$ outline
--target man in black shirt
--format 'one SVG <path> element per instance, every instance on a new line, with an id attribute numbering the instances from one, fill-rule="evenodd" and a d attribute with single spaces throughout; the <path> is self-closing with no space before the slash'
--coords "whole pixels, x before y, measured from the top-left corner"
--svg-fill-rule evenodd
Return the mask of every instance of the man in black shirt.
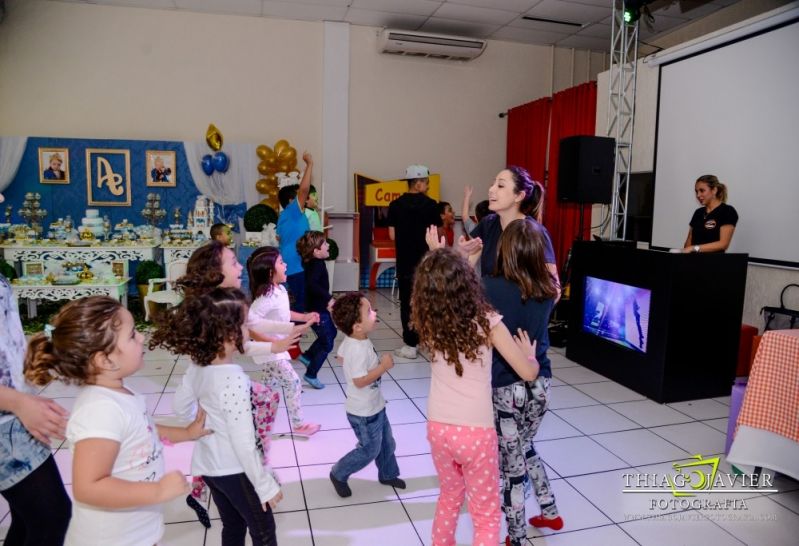
<path id="1" fill-rule="evenodd" d="M 414 359 L 417 355 L 418 335 L 409 328 L 411 292 L 415 268 L 428 249 L 425 239 L 426 229 L 431 225 L 441 226 L 441 221 L 436 202 L 425 194 L 429 186 L 429 169 L 421 165 L 411 165 L 406 170 L 405 178 L 408 182 L 408 192 L 390 203 L 388 213 L 389 237 L 396 242 L 396 272 L 399 290 L 400 308 L 404 346 L 395 350 L 395 355 L 403 358 Z"/>

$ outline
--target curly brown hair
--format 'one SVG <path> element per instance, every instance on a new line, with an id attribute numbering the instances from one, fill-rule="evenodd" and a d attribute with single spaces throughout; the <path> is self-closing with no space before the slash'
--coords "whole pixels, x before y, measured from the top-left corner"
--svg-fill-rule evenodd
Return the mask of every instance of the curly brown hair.
<path id="1" fill-rule="evenodd" d="M 480 282 L 473 268 L 456 252 L 447 248 L 441 248 L 428 253 L 416 268 L 411 299 L 411 325 L 418 333 L 422 345 L 432 351 L 441 353 L 448 364 L 454 364 L 457 376 L 462 376 L 463 370 L 459 357 L 460 352 L 469 360 L 476 360 L 481 346 L 490 346 L 488 313 L 493 310 L 486 299 Z"/>
<path id="2" fill-rule="evenodd" d="M 332 309 L 332 319 L 336 327 L 349 337 L 352 333 L 355 325 L 361 321 L 361 301 L 364 296 L 359 292 L 350 292 L 336 299 Z"/>
<path id="3" fill-rule="evenodd" d="M 321 247 L 323 243 L 327 240 L 323 232 L 316 231 L 307 231 L 303 236 L 298 239 L 296 245 L 297 251 L 301 258 L 303 263 L 311 261 L 314 257 L 313 252 Z"/>
<path id="4" fill-rule="evenodd" d="M 219 241 L 211 240 L 193 252 L 188 262 L 185 275 L 178 279 L 176 285 L 182 290 L 186 297 L 190 297 L 208 293 L 220 285 L 224 279 L 222 271 L 222 254 L 226 246 Z"/>
<path id="5" fill-rule="evenodd" d="M 89 296 L 71 302 L 62 307 L 51 322 L 52 329 L 49 336 L 44 333 L 35 334 L 29 342 L 24 363 L 24 374 L 27 380 L 36 385 L 46 385 L 55 379 L 59 379 L 69 384 L 85 385 L 93 383 L 97 373 L 92 363 L 98 353 L 109 354 L 113 352 L 117 344 L 118 332 L 122 321 L 119 313 L 124 309 L 118 300 L 105 296 Z"/>
<path id="6" fill-rule="evenodd" d="M 239 352 L 244 352 L 242 326 L 247 319 L 248 303 L 246 296 L 241 290 L 234 288 L 215 288 L 211 292 L 187 299 L 179 306 L 170 309 L 156 318 L 156 328 L 149 342 L 149 349 L 161 347 L 175 353 L 190 356 L 197 365 L 203 366 L 210 365 L 216 358 L 224 355 L 225 343 L 232 341 Z"/>
<path id="7" fill-rule="evenodd" d="M 545 253 L 546 243 L 543 233 L 538 229 L 527 219 L 518 219 L 509 223 L 503 231 L 500 238 L 495 276 L 501 276 L 519 286 L 523 301 L 530 299 L 542 300 L 553 298 L 557 295 L 556 283 L 546 265 Z"/>

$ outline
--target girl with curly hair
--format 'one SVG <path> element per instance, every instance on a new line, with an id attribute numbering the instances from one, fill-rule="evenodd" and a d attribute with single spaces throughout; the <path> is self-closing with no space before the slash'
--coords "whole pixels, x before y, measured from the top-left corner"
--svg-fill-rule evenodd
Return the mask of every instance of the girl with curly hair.
<path id="1" fill-rule="evenodd" d="M 75 502 L 65 544 L 70 545 L 135 545 L 159 543 L 164 531 L 163 515 L 159 505 L 188 492 L 188 484 L 183 474 L 177 470 L 165 474 L 162 437 L 171 442 L 195 440 L 211 432 L 203 428 L 205 413 L 199 411 L 192 424 L 185 428 L 156 425 L 147 411 L 145 399 L 125 385 L 124 379 L 138 371 L 143 363 L 144 336 L 136 331 L 132 315 L 115 299 L 104 296 L 91 296 L 71 302 L 63 307 L 43 333 L 36 334 L 30 341 L 25 361 L 25 376 L 32 384 L 45 385 L 55 379 L 82 386 L 67 425 L 66 436 L 73 454 L 72 485 Z"/>
<path id="2" fill-rule="evenodd" d="M 222 543 L 226 545 L 244 545 L 248 528 L 254 545 L 277 545 L 273 510 L 282 498 L 279 484 L 264 463 L 264 443 L 259 444 L 253 416 L 250 379 L 239 364 L 233 362 L 236 353 L 242 353 L 248 336 L 247 325 L 248 306 L 246 296 L 236 288 L 216 288 L 208 293 L 190 298 L 163 315 L 150 343 L 151 348 L 157 346 L 191 357 L 192 361 L 174 397 L 174 408 L 177 416 L 191 416 L 200 407 L 207 412 L 208 425 L 215 433 L 196 442 L 192 456 L 192 475 L 201 475 L 210 490 L 223 522 Z"/>
<path id="3" fill-rule="evenodd" d="M 428 253 L 416 269 L 411 302 L 411 323 L 419 335 L 421 345 L 432 353 L 431 384 L 428 402 L 428 438 L 440 484 L 440 493 L 433 525 L 433 545 L 454 544 L 456 523 L 465 495 L 468 490 L 469 509 L 474 525 L 473 544 L 497 544 L 499 540 L 499 470 L 497 435 L 494 425 L 491 385 L 491 348 L 496 348 L 522 379 L 533 380 L 538 374 L 538 364 L 535 358 L 535 343 L 531 344 L 526 332 L 520 330 L 517 337 L 512 336 L 502 320 L 485 299 L 477 274 L 461 256 L 451 249 L 439 248 Z"/>

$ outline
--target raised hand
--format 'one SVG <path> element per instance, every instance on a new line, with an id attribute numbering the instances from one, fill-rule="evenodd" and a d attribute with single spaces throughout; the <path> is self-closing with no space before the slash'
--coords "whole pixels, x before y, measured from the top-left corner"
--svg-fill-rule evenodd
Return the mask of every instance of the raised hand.
<path id="1" fill-rule="evenodd" d="M 425 239 L 429 249 L 434 250 L 445 247 L 446 245 L 446 240 L 444 236 L 438 237 L 438 229 L 436 225 L 431 225 L 426 229 Z"/>
<path id="2" fill-rule="evenodd" d="M 467 240 L 465 236 L 460 236 L 458 240 L 457 249 L 465 258 L 479 253 L 482 251 L 483 245 L 481 238 L 477 237 L 473 238 Z"/>

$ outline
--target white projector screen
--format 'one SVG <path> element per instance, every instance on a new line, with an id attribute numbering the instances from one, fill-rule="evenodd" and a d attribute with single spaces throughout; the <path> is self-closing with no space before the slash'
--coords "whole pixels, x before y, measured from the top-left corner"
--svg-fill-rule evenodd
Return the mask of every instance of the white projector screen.
<path id="1" fill-rule="evenodd" d="M 694 197 L 694 181 L 703 174 L 715 174 L 728 188 L 728 203 L 737 209 L 739 220 L 728 252 L 748 253 L 752 261 L 799 267 L 799 59 L 799 22 L 795 22 L 661 67 L 658 116 L 652 245 L 660 247 L 681 248 L 686 238 L 692 213 L 699 205 Z"/>

